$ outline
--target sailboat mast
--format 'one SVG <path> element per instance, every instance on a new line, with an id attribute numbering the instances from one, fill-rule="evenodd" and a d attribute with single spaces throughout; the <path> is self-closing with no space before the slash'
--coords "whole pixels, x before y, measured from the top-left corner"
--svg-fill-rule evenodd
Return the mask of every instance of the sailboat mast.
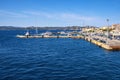
<path id="1" fill-rule="evenodd" d="M 38 28 L 36 26 L 36 36 L 38 33 Z"/>
<path id="2" fill-rule="evenodd" d="M 29 31 L 28 27 L 24 28 L 26 29 L 26 32 L 30 32 Z"/>

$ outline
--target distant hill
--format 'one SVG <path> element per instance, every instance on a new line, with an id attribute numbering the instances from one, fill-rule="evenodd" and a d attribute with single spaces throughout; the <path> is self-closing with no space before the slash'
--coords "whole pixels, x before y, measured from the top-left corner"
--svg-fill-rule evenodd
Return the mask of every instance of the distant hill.
<path id="1" fill-rule="evenodd" d="M 0 30 L 24 30 L 25 28 L 20 27 L 8 26 L 0 26 Z"/>
<path id="2" fill-rule="evenodd" d="M 83 26 L 85 27 L 77 26 L 68 26 L 66 27 L 37 27 L 38 30 L 81 30 L 82 28 L 89 27 L 95 27 L 93 26 Z M 0 30 L 27 30 L 25 29 L 31 30 L 35 30 L 37 28 L 33 26 L 27 27 L 21 27 L 7 26 L 0 26 Z"/>

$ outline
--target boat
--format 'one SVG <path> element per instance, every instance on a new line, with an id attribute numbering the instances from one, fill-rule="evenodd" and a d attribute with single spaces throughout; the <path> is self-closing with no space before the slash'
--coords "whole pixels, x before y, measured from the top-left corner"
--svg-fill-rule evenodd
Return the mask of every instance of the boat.
<path id="1" fill-rule="evenodd" d="M 24 35 L 18 35 L 15 37 L 22 38 L 42 38 L 42 35 L 40 35 L 39 36 L 38 31 L 36 26 L 36 34 L 32 35 L 30 34 L 28 30 L 27 31 Z"/>
<path id="2" fill-rule="evenodd" d="M 39 34 L 38 35 L 38 31 L 36 27 L 36 34 L 31 35 L 28 30 L 24 35 L 18 35 L 15 37 L 22 38 L 69 38 L 76 37 L 76 35 L 70 32 L 55 32 L 57 33 L 49 32 L 49 31 Z"/>

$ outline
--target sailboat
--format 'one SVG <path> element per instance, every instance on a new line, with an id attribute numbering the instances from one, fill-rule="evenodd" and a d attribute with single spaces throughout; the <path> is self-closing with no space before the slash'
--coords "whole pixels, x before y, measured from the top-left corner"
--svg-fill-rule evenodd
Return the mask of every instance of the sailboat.
<path id="1" fill-rule="evenodd" d="M 24 35 L 18 35 L 15 37 L 22 38 L 30 38 L 31 36 L 28 30 L 27 31 Z"/>
<path id="2" fill-rule="evenodd" d="M 28 32 L 30 31 L 28 29 L 27 32 L 23 35 L 18 35 L 15 37 L 22 38 L 42 38 L 42 36 L 40 35 L 38 35 L 38 30 L 36 26 L 36 34 L 32 35 Z"/>

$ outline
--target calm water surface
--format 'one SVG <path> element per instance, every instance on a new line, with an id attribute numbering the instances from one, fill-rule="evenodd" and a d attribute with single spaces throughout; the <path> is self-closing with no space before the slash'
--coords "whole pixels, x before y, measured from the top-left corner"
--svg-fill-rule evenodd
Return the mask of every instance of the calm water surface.
<path id="1" fill-rule="evenodd" d="M 120 80 L 120 51 L 108 51 L 101 48 L 93 44 L 81 39 L 55 39 L 57 38 L 51 39 L 23 39 L 15 38 L 16 34 L 22 34 L 26 31 L 0 31 L 0 80 Z"/>

